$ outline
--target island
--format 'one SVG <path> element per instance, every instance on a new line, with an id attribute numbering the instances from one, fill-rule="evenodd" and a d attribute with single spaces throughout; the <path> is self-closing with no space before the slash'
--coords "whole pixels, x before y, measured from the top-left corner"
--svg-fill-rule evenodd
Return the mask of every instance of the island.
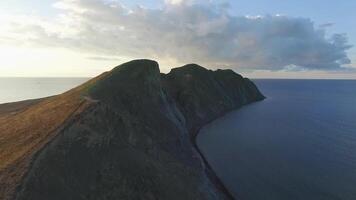
<path id="1" fill-rule="evenodd" d="M 201 127 L 225 114 L 242 106 L 253 102 L 263 100 L 263 96 L 254 83 L 231 70 L 209 70 L 195 64 L 189 64 L 172 70 L 166 74 L 161 73 L 157 62 L 150 60 L 134 60 L 116 67 L 63 94 L 40 99 L 0 105 L 0 200 L 75 200 L 144 199 L 148 200 L 161 199 L 179 200 L 184 199 L 229 199 L 233 198 L 209 166 L 200 152 L 195 142 L 196 135 Z"/>

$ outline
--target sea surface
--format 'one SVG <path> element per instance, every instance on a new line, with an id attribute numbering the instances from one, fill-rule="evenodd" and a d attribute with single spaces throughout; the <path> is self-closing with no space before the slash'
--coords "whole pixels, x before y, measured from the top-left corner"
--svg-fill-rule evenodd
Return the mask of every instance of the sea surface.
<path id="1" fill-rule="evenodd" d="M 0 104 L 4 103 L 20 101 L 24 100 L 33 99 L 55 95 L 62 93 L 70 89 L 83 83 L 89 79 L 87 78 L 0 78 Z"/>
<path id="2" fill-rule="evenodd" d="M 246 106 L 230 113 L 203 128 L 198 136 L 198 145 L 217 174 L 237 199 L 246 200 L 356 200 L 356 81 L 344 80 L 255 80 L 259 88 L 267 98 L 266 100 Z"/>

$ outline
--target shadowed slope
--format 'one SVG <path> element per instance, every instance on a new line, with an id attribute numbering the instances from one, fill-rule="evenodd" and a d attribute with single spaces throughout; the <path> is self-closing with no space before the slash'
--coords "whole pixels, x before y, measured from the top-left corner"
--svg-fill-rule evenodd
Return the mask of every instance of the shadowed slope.
<path id="1" fill-rule="evenodd" d="M 252 82 L 231 70 L 218 70 L 216 71 L 208 70 L 196 64 L 190 64 L 182 67 L 173 69 L 169 74 L 163 76 L 165 85 L 166 85 L 170 94 L 175 100 L 187 120 L 189 129 L 198 127 L 214 119 L 227 112 L 252 102 L 265 99 L 264 97 Z"/>

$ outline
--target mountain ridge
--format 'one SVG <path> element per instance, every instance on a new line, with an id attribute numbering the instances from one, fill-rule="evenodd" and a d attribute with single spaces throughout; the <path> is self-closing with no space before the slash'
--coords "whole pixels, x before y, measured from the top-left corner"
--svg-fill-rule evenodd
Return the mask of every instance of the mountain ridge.
<path id="1" fill-rule="evenodd" d="M 40 144 L 30 155 L 24 154 L 26 167 L 20 167 L 16 173 L 23 172 L 9 188 L 6 181 L 12 178 L 6 175 L 6 168 L 0 169 L 0 194 L 4 194 L 4 199 L 114 199 L 227 199 L 232 198 L 202 158 L 195 144 L 195 137 L 200 127 L 227 112 L 247 104 L 264 98 L 252 82 L 229 70 L 212 71 L 195 64 L 191 64 L 171 70 L 169 74 L 161 74 L 157 62 L 149 60 L 135 60 L 119 66 L 66 93 L 40 101 L 12 116 L 0 116 L 0 122 L 23 117 L 29 112 L 53 104 L 53 115 L 63 112 L 63 120 L 52 124 L 56 129 L 43 134 Z M 63 105 L 68 106 L 68 112 L 63 109 Z M 42 119 L 42 123 L 47 124 L 48 119 Z M 45 115 L 48 107 L 40 113 Z M 17 132 L 13 128 L 9 133 Z M 0 142 L 4 139 L 2 132 Z M 26 130 L 21 134 L 26 135 Z"/>

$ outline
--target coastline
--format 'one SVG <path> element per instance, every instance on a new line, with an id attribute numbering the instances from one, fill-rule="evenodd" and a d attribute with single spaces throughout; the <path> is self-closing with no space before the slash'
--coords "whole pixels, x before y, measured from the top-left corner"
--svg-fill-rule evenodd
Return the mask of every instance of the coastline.
<path id="1" fill-rule="evenodd" d="M 197 153 L 199 154 L 200 158 L 204 164 L 204 167 L 205 173 L 210 180 L 215 186 L 216 188 L 222 192 L 231 200 L 237 200 L 228 189 L 223 182 L 217 175 L 216 173 L 211 166 L 204 155 L 201 151 L 197 144 L 197 136 L 198 136 L 201 129 L 202 128 L 206 125 L 216 120 L 217 119 L 215 119 L 191 131 L 192 134 L 193 132 L 191 139 L 192 144 Z"/>
<path id="2" fill-rule="evenodd" d="M 108 188 L 102 186 L 108 184 L 117 189 L 112 191 L 115 197 L 128 195 L 132 198 L 145 198 L 149 195 L 156 198 L 191 199 L 236 199 L 219 178 L 199 148 L 196 140 L 201 128 L 229 112 L 248 104 L 265 99 L 256 86 L 249 80 L 229 70 L 210 71 L 200 66 L 193 64 L 174 69 L 169 74 L 161 75 L 157 62 L 148 60 L 137 60 L 117 66 L 103 78 L 97 78 L 60 95 L 48 99 L 42 102 L 38 100 L 24 101 L 29 104 L 19 103 L 20 108 L 11 103 L 3 105 L 3 111 L 7 106 L 15 108 L 5 114 L 17 120 L 18 124 L 10 127 L 10 121 L 4 121 L 3 128 L 9 137 L 18 132 L 19 139 L 31 132 L 44 137 L 43 141 L 50 141 L 36 151 L 35 157 L 27 157 L 30 167 L 24 178 L 15 183 L 19 185 L 16 191 L 17 199 L 53 199 L 59 195 L 63 197 L 74 197 L 80 195 L 96 195 L 96 199 L 104 198 Z M 90 99 L 96 99 L 92 102 L 102 102 L 90 109 L 85 109 L 79 112 L 78 121 L 71 118 L 73 111 L 80 102 L 91 103 Z M 68 186 L 83 188 L 80 192 L 64 190 Z M 91 166 L 82 174 L 75 174 L 87 166 Z M 16 146 L 21 145 L 18 139 L 9 145 Z M 62 191 L 43 194 L 39 191 L 53 191 Z M 103 154 L 102 148 L 106 149 L 111 154 Z M 113 166 L 108 169 L 98 163 Z M 63 176 L 68 178 L 64 184 L 61 180 Z M 28 123 L 23 125 L 23 119 L 27 119 Z M 58 132 L 62 136 L 53 138 Z M 73 175 L 77 181 L 71 182 Z M 11 116 L 13 110 L 18 111 Z M 34 125 L 39 130 L 33 130 Z M 120 174 L 126 174 L 123 179 Z M 142 186 L 142 180 L 147 181 Z M 17 127 L 22 128 L 20 133 Z M 98 191 L 94 193 L 91 188 Z M 150 195 L 145 191 L 151 191 Z"/>
<path id="3" fill-rule="evenodd" d="M 231 112 L 237 111 L 243 107 L 257 102 L 263 101 L 267 98 L 265 96 L 264 98 L 241 106 L 223 113 L 221 114 L 217 117 L 208 121 L 200 126 L 197 127 L 190 131 L 192 145 L 198 153 L 200 157 L 204 163 L 205 167 L 205 172 L 208 177 L 213 184 L 221 191 L 226 194 L 227 197 L 232 200 L 242 200 L 238 197 L 235 197 L 225 185 L 221 179 L 222 178 L 219 178 L 214 170 L 211 166 L 206 157 L 202 152 L 199 147 L 197 143 L 197 138 L 200 133 L 201 129 L 205 126 L 211 123 L 212 123 L 222 117 L 223 117 Z"/>

